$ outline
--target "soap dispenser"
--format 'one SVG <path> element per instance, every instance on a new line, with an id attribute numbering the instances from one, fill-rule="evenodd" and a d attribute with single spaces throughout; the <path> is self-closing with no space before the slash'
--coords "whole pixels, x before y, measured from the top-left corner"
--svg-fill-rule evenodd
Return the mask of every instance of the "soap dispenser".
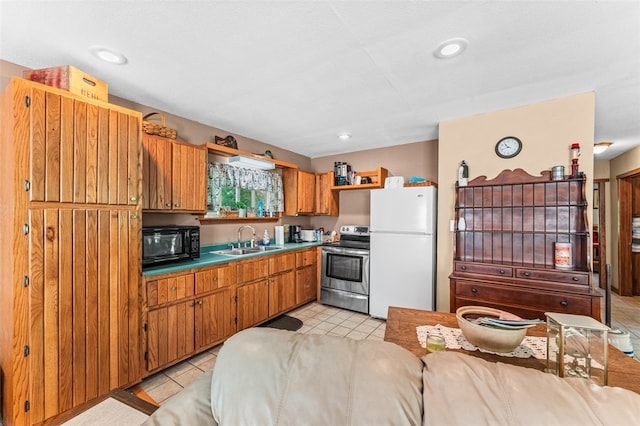
<path id="1" fill-rule="evenodd" d="M 265 246 L 270 244 L 270 239 L 269 234 L 267 229 L 265 229 L 263 236 L 263 245 L 265 245 Z"/>

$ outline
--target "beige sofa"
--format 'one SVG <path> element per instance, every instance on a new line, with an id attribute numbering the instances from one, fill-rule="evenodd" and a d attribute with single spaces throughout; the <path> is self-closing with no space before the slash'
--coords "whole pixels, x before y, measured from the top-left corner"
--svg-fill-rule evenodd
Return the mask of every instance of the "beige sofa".
<path id="1" fill-rule="evenodd" d="M 257 328 L 237 333 L 225 343 L 219 354 L 213 371 L 204 375 L 161 406 L 144 425 L 463 425 L 546 425 L 637 424 L 640 413 L 640 395 L 621 388 L 599 387 L 581 379 L 562 379 L 536 370 L 489 362 L 451 351 L 429 355 L 420 359 L 397 345 L 376 341 L 361 341 L 321 335 L 306 335 L 280 330 Z"/>

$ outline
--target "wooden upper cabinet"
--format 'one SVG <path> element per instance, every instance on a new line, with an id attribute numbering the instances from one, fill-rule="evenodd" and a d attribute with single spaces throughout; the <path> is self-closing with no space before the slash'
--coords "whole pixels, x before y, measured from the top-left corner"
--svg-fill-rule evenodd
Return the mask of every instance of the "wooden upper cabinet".
<path id="1" fill-rule="evenodd" d="M 315 187 L 316 181 L 314 173 L 293 169 L 283 169 L 284 201 L 285 206 L 284 215 L 294 216 L 297 215 L 310 215 L 314 214 L 315 198 Z"/>
<path id="2" fill-rule="evenodd" d="M 206 147 L 193 145 L 161 137 L 144 134 L 143 141 L 143 209 L 161 211 L 206 212 L 206 197 L 207 183 L 206 166 L 207 152 Z"/>
<path id="3" fill-rule="evenodd" d="M 316 174 L 315 179 L 315 192 L 316 196 L 315 209 L 315 214 L 318 215 L 339 216 L 339 192 L 331 189 L 334 184 L 334 172 L 326 172 L 328 173 Z"/>
<path id="4" fill-rule="evenodd" d="M 30 201 L 122 205 L 137 205 L 140 199 L 141 185 L 140 175 L 141 161 L 140 139 L 141 117 L 138 113 L 106 104 L 80 100 L 70 94 L 66 95 L 57 90 L 50 90 L 44 85 L 29 85 L 26 90 L 27 96 L 20 103 L 28 105 L 31 124 L 30 153 L 31 173 L 25 177 L 25 185 L 30 185 Z"/>

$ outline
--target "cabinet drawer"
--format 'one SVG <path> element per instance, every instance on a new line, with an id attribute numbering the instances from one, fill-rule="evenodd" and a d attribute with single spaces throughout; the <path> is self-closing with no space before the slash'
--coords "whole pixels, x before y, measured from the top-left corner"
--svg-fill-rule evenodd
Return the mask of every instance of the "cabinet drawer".
<path id="1" fill-rule="evenodd" d="M 473 273 L 489 275 L 498 276 L 509 277 L 513 277 L 513 269 L 509 267 L 505 267 L 501 265 L 486 265 L 470 263 L 460 262 L 455 263 L 456 272 L 467 273 Z"/>
<path id="2" fill-rule="evenodd" d="M 555 293 L 536 290 L 526 290 L 504 286 L 494 285 L 488 285 L 480 283 L 465 282 L 457 281 L 455 289 L 456 297 L 478 300 L 478 305 L 482 305 L 482 301 L 489 301 L 498 304 L 503 304 L 507 306 L 511 304 L 516 304 L 522 306 L 527 306 L 535 310 L 577 314 L 591 314 L 591 298 L 571 294 Z"/>
<path id="3" fill-rule="evenodd" d="M 222 266 L 204 270 L 200 270 L 195 273 L 195 280 L 196 294 L 200 294 L 228 286 L 231 284 L 230 269 L 229 265 Z"/>
<path id="4" fill-rule="evenodd" d="M 311 265 L 316 262 L 316 249 L 307 250 L 296 252 L 296 267 L 299 268 Z"/>
<path id="5" fill-rule="evenodd" d="M 261 258 L 263 259 L 250 260 L 239 262 L 237 265 L 237 283 L 239 284 L 253 281 L 258 279 L 262 279 L 268 277 L 269 265 L 268 258 Z"/>
<path id="6" fill-rule="evenodd" d="M 294 253 L 285 253 L 269 257 L 269 274 L 275 274 L 294 269 L 296 264 L 296 257 Z"/>
<path id="7" fill-rule="evenodd" d="M 151 280 L 146 282 L 147 296 L 147 306 L 151 308 L 162 304 L 172 302 L 195 295 L 194 294 L 194 274 L 191 273 L 157 280 Z"/>
<path id="8" fill-rule="evenodd" d="M 521 278 L 539 281 L 550 281 L 570 284 L 587 285 L 589 284 L 588 276 L 586 273 L 582 273 L 566 271 L 561 271 L 543 270 L 524 268 L 516 268 L 516 277 Z"/>

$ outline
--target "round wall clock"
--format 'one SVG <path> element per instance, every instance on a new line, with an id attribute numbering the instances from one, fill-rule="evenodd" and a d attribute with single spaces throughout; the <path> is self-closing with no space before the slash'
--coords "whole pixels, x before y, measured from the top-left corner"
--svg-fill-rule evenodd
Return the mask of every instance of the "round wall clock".
<path id="1" fill-rule="evenodd" d="M 498 156 L 502 158 L 513 158 L 521 152 L 522 147 L 522 143 L 519 139 L 515 137 L 509 136 L 510 137 L 505 137 L 498 141 L 495 147 L 495 151 Z"/>

